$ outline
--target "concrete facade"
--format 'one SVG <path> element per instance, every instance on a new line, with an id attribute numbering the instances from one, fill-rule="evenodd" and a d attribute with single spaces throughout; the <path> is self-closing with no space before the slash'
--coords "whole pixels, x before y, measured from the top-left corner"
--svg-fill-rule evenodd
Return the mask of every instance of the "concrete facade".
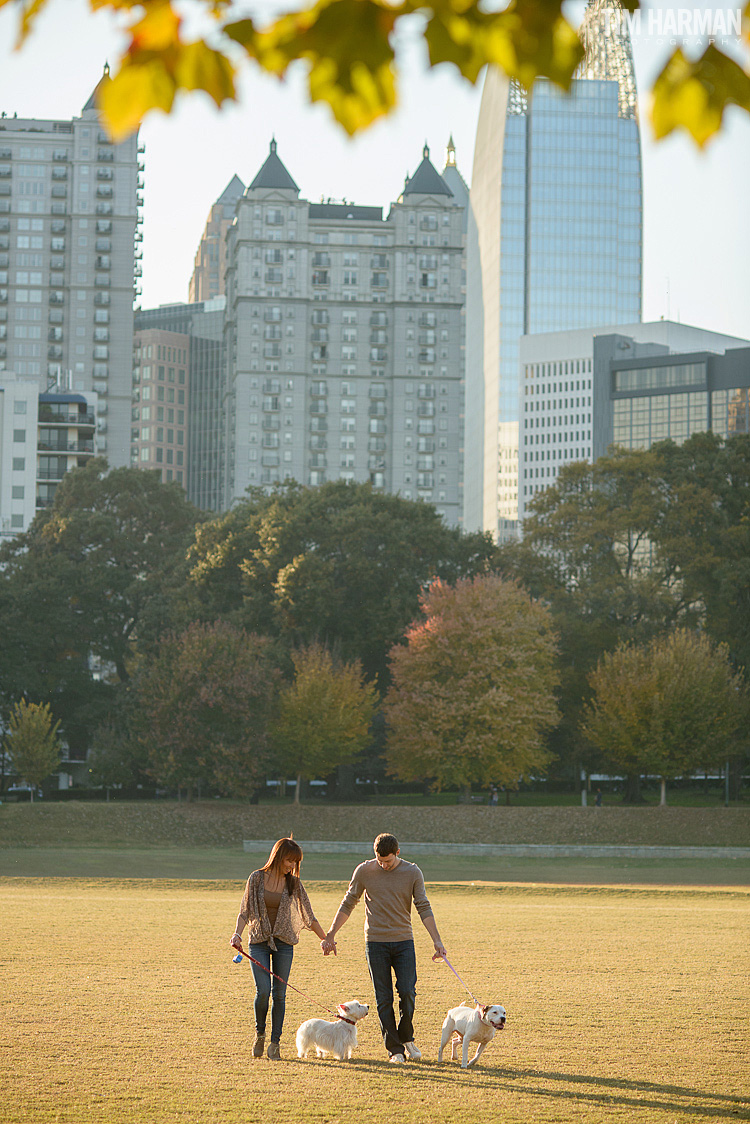
<path id="1" fill-rule="evenodd" d="M 97 393 L 96 450 L 116 466 L 130 463 L 130 412 L 134 292 L 139 291 L 143 150 L 136 136 L 114 146 L 100 127 L 93 93 L 79 117 L 68 121 L 4 117 L 0 123 L 0 368 L 36 378 L 43 390 L 50 381 L 75 392 Z"/>
<path id="2" fill-rule="evenodd" d="M 242 197 L 228 237 L 226 358 L 228 423 L 225 507 L 241 496 L 249 486 L 271 487 L 290 478 L 311 486 L 333 479 L 371 482 L 374 488 L 433 502 L 449 523 L 458 524 L 461 512 L 462 390 L 463 363 L 462 340 L 464 209 L 429 160 L 429 149 L 385 218 L 380 208 L 333 202 L 314 204 L 300 197 L 298 188 L 272 144 L 268 159 Z"/>

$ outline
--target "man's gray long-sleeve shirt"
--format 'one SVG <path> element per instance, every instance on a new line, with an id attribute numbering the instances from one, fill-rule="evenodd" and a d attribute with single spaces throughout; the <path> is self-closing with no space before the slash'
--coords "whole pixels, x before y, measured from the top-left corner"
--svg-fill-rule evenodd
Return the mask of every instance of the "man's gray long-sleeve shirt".
<path id="1" fill-rule="evenodd" d="M 355 869 L 349 886 L 339 908 L 341 912 L 350 915 L 363 893 L 365 897 L 365 909 L 364 932 L 366 941 L 381 942 L 392 942 L 412 939 L 411 906 L 413 902 L 422 920 L 434 915 L 426 895 L 423 874 L 418 866 L 403 860 L 392 870 L 383 870 L 375 858 L 361 864 Z"/>

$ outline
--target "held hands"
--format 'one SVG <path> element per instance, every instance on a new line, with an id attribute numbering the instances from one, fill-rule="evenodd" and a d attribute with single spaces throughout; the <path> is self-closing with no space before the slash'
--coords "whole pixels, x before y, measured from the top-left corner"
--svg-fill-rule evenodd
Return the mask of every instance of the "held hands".
<path id="1" fill-rule="evenodd" d="M 336 943 L 332 936 L 329 933 L 321 942 L 321 948 L 325 956 L 328 956 L 331 952 L 335 955 L 337 955 L 336 947 Z"/>

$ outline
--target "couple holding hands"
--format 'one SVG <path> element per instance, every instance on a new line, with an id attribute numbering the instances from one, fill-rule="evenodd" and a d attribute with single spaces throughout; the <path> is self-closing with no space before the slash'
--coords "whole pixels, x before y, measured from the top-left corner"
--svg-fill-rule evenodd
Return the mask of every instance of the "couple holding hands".
<path id="1" fill-rule="evenodd" d="M 315 917 L 308 896 L 299 878 L 303 851 L 293 838 L 278 839 L 264 867 L 250 874 L 230 945 L 239 950 L 244 929 L 248 926 L 249 953 L 258 964 L 251 962 L 256 991 L 254 1005 L 255 1023 L 254 1058 L 263 1056 L 269 1001 L 272 997 L 271 1037 L 266 1056 L 280 1060 L 280 1041 L 284 1019 L 286 984 L 270 976 L 272 972 L 286 982 L 289 978 L 295 945 L 303 928 L 311 929 L 320 939 L 323 954 L 336 953 L 335 937 L 364 893 L 365 899 L 364 929 L 366 958 L 375 994 L 381 1031 L 390 1062 L 404 1065 L 407 1056 L 416 1061 L 422 1056 L 414 1041 L 413 1023 L 417 974 L 411 919 L 412 901 L 435 946 L 434 960 L 447 956 L 425 891 L 424 878 L 419 867 L 400 858 L 398 841 L 392 834 L 382 833 L 374 841 L 374 858 L 358 865 L 327 934 Z M 399 1000 L 399 1023 L 394 1016 L 393 971 Z"/>

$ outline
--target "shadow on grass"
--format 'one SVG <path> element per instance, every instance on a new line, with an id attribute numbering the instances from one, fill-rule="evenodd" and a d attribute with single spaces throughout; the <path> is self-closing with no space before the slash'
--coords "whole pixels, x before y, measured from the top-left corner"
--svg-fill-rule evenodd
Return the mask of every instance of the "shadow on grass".
<path id="1" fill-rule="evenodd" d="M 613 1077 L 589 1076 L 584 1074 L 523 1070 L 479 1065 L 463 1072 L 458 1063 L 423 1060 L 419 1063 L 397 1068 L 405 1078 L 420 1083 L 441 1083 L 454 1085 L 456 1080 L 466 1080 L 488 1092 L 514 1092 L 547 1099 L 572 1100 L 598 1105 L 619 1106 L 635 1110 L 652 1109 L 714 1119 L 723 1116 L 734 1119 L 750 1119 L 750 1102 L 745 1098 L 691 1088 Z M 293 1064 L 304 1065 L 314 1064 L 340 1067 L 344 1064 L 362 1074 L 382 1075 L 391 1068 L 384 1059 L 381 1063 L 354 1057 L 347 1064 L 325 1059 L 289 1059 Z M 559 1082 L 564 1088 L 550 1088 L 535 1082 Z"/>

